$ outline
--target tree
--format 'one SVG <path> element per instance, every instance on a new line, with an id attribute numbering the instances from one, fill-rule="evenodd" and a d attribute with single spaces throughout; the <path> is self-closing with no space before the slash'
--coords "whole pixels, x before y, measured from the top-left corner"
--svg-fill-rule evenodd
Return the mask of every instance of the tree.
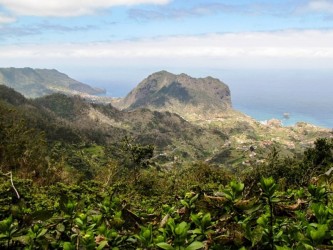
<path id="1" fill-rule="evenodd" d="M 18 172 L 21 177 L 29 178 L 42 177 L 46 172 L 48 165 L 46 159 L 47 147 L 44 134 L 28 127 L 25 121 L 18 111 L 0 102 L 0 170 L 4 172 L 12 171 L 14 172 Z"/>
<path id="2" fill-rule="evenodd" d="M 332 140 L 329 140 L 325 138 L 320 138 L 316 140 L 314 144 L 314 148 L 310 148 L 305 151 L 304 154 L 304 159 L 302 165 L 302 171 L 307 181 L 309 181 L 313 176 L 317 176 L 323 174 L 331 167 L 332 167 L 333 161 L 333 154 L 332 152 L 333 148 L 333 144 Z"/>
<path id="3" fill-rule="evenodd" d="M 149 144 L 150 145 L 143 145 L 134 142 L 133 138 L 131 138 L 127 136 L 125 136 L 122 141 L 121 144 L 121 149 L 125 157 L 124 156 L 123 162 L 125 166 L 126 167 L 132 170 L 134 174 L 134 179 L 136 183 L 137 183 L 139 176 L 139 172 L 141 168 L 145 168 L 149 166 L 150 162 L 150 160 L 153 156 L 154 152 L 154 146 Z"/>

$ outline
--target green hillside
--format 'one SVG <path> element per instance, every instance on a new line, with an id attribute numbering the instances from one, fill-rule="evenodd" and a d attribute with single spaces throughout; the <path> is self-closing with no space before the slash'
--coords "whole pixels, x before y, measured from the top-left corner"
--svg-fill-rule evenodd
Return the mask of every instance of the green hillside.
<path id="1" fill-rule="evenodd" d="M 211 77 L 201 78 L 193 78 L 185 74 L 175 75 L 166 71 L 160 71 L 149 76 L 138 84 L 126 97 L 113 102 L 113 105 L 121 109 L 132 110 L 140 108 L 147 108 L 152 110 L 173 112 L 185 117 L 192 115 L 200 117 L 210 117 L 208 116 L 219 114 L 231 108 L 231 102 L 230 91 L 227 85 L 217 79 Z"/>
<path id="2" fill-rule="evenodd" d="M 89 85 L 79 82 L 56 70 L 44 69 L 20 68 L 0 68 L 0 84 L 8 86 L 23 94 L 25 97 L 33 98 L 47 95 L 58 92 L 61 92 L 69 94 L 74 94 L 83 93 L 92 95 L 97 94 L 104 93 L 104 90 L 90 87 Z"/>
<path id="3" fill-rule="evenodd" d="M 206 118 L 186 119 L 175 113 L 139 108 L 119 110 L 109 104 L 96 104 L 77 96 L 68 96 L 58 93 L 34 99 L 26 99 L 23 95 L 8 87 L 0 85 L 0 249 L 7 249 L 279 249 L 332 249 L 332 190 L 333 144 L 331 131 L 303 123 L 290 127 L 282 127 L 276 120 L 264 125 L 230 108 L 224 109 L 222 115 Z M 170 98 L 180 98 L 171 88 L 162 91 Z M 193 95 L 182 99 L 184 103 L 191 102 Z M 187 87 L 183 86 L 184 93 L 192 93 Z"/>

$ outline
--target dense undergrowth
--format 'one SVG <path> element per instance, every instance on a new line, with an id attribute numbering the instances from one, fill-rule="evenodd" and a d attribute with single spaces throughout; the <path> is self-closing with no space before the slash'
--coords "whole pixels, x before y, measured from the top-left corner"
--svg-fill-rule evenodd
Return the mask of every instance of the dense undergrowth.
<path id="1" fill-rule="evenodd" d="M 204 163 L 198 163 L 178 169 L 162 170 L 133 155 L 132 164 L 145 165 L 145 168 L 125 168 L 111 162 L 104 182 L 90 181 L 68 184 L 58 181 L 45 185 L 31 180 L 14 178 L 13 183 L 5 172 L 1 172 L 0 201 L 0 247 L 4 249 L 163 249 L 327 249 L 333 248 L 333 209 L 332 190 L 330 173 L 332 164 L 332 142 L 326 139 L 319 139 L 313 148 L 306 151 L 301 159 L 280 159 L 277 153 L 274 149 L 268 157 L 268 162 L 264 165 L 235 174 Z M 134 147 L 134 152 L 142 151 Z M 144 147 L 146 152 L 150 148 Z"/>
<path id="2" fill-rule="evenodd" d="M 328 249 L 332 247 L 333 237 L 332 227 L 333 217 L 333 207 L 330 184 L 325 183 L 311 184 L 306 188 L 288 189 L 282 192 L 273 178 L 262 178 L 253 192 L 249 193 L 242 182 L 231 181 L 226 185 L 221 185 L 209 193 L 196 187 L 180 196 L 163 197 L 151 195 L 147 196 L 134 191 L 120 192 L 119 187 L 106 187 L 96 182 L 86 182 L 79 185 L 67 185 L 60 183 L 47 187 L 37 187 L 27 180 L 15 180 L 14 184 L 20 196 L 19 200 L 13 191 L 10 181 L 2 177 L 0 207 L 1 211 L 0 232 L 0 245 L 2 249 L 127 249 L 272 249 Z"/>

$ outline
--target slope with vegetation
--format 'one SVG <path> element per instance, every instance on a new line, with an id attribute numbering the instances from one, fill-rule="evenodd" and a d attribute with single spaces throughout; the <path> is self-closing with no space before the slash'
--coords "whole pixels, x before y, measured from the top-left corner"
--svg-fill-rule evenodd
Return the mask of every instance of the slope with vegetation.
<path id="1" fill-rule="evenodd" d="M 222 132 L 225 136 L 222 145 L 206 137 L 211 143 L 207 154 L 205 160 L 212 163 L 226 165 L 230 168 L 244 166 L 246 167 L 251 162 L 261 162 L 265 160 L 266 152 L 273 147 L 278 148 L 284 155 L 288 155 L 301 152 L 306 148 L 312 145 L 316 138 L 330 136 L 329 130 L 304 123 L 297 123 L 295 126 L 287 127 L 282 126 L 279 121 L 275 120 L 270 121 L 265 125 L 237 111 L 232 108 L 230 92 L 228 86 L 219 80 L 211 77 L 201 78 L 194 78 L 185 74 L 175 75 L 166 71 L 160 71 L 149 76 L 141 82 L 125 98 L 115 99 L 112 103 L 114 106 L 124 110 L 133 111 L 137 111 L 141 109 L 148 109 L 160 112 L 171 112 L 179 115 L 194 126 L 199 127 L 201 131 L 213 130 Z M 195 138 L 199 137 L 200 133 L 197 133 Z"/>
<path id="2" fill-rule="evenodd" d="M 25 96 L 30 98 L 34 98 L 43 96 L 58 92 L 62 92 L 68 94 L 78 94 L 82 93 L 89 94 L 100 94 L 105 92 L 105 90 L 94 88 L 88 85 L 75 80 L 60 72 L 54 69 L 43 69 L 21 68 L 0 68 L 0 84 L 13 88 L 21 93 Z"/>
<path id="3" fill-rule="evenodd" d="M 180 114 L 149 110 L 142 107 L 121 111 L 108 104 L 93 104 L 77 96 L 71 97 L 59 94 L 29 100 L 12 89 L 0 85 L 0 249 L 7 249 L 239 249 L 329 249 L 333 247 L 332 220 L 332 191 L 333 141 L 329 131 L 306 124 L 299 124 L 293 127 L 282 127 L 275 123 L 263 125 L 228 108 L 219 115 L 205 119 L 201 117 L 183 119 Z"/>
<path id="4" fill-rule="evenodd" d="M 29 128 L 27 124 L 12 122 L 1 122 L 1 132 L 2 141 L 0 151 L 2 156 L 0 178 L 0 248 L 5 249 L 154 249 L 327 249 L 332 247 L 331 223 L 333 218 L 331 189 L 333 158 L 333 141 L 328 139 L 318 139 L 314 147 L 306 150 L 303 154 L 285 158 L 279 155 L 279 151 L 271 150 L 266 162 L 236 174 L 222 168 L 200 162 L 166 169 L 161 168 L 153 159 L 153 147 L 135 143 L 129 138 L 125 138 L 120 145 L 122 149 L 121 157 L 117 160 L 109 158 L 105 165 L 97 161 L 102 155 L 102 146 L 85 147 L 69 152 L 70 146 L 65 149 L 54 144 L 50 149 L 43 139 L 45 135 Z M 64 176 L 65 154 L 75 152 L 99 166 L 94 177 L 87 175 L 78 181 L 77 176 Z M 13 113 L 1 112 L 1 116 L 15 121 L 19 114 L 10 107 Z M 9 106 L 1 104 L 2 111 L 9 111 Z"/>

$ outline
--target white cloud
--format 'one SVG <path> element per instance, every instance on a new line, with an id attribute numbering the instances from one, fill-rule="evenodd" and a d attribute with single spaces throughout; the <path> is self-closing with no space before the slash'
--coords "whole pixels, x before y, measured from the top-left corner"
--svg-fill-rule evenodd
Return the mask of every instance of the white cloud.
<path id="1" fill-rule="evenodd" d="M 333 1 L 331 0 L 310 0 L 307 4 L 299 8 L 298 11 L 305 12 L 315 12 L 324 13 L 333 14 Z"/>
<path id="2" fill-rule="evenodd" d="M 313 30 L 303 31 L 294 31 L 244 33 L 212 34 L 197 36 L 190 36 L 162 37 L 151 39 L 103 43 L 77 44 L 28 45 L 16 46 L 0 46 L 0 55 L 1 61 L 14 64 L 9 66 L 16 66 L 23 63 L 39 63 L 39 67 L 45 67 L 61 65 L 89 65 L 95 68 L 108 66 L 109 67 L 128 66 L 139 67 L 143 66 L 164 68 L 167 66 L 180 67 L 233 68 L 237 69 L 266 68 L 328 68 L 333 67 L 333 31 L 317 31 Z"/>
<path id="3" fill-rule="evenodd" d="M 113 7 L 114 6 L 127 5 L 150 4 L 167 4 L 172 0 L 0 0 L 0 5 L 19 15 L 46 16 L 77 16 L 81 15 L 90 14 L 100 9 Z"/>
<path id="4" fill-rule="evenodd" d="M 0 25 L 3 24 L 11 23 L 16 21 L 16 20 L 15 18 L 10 16 L 4 15 L 0 13 Z"/>

